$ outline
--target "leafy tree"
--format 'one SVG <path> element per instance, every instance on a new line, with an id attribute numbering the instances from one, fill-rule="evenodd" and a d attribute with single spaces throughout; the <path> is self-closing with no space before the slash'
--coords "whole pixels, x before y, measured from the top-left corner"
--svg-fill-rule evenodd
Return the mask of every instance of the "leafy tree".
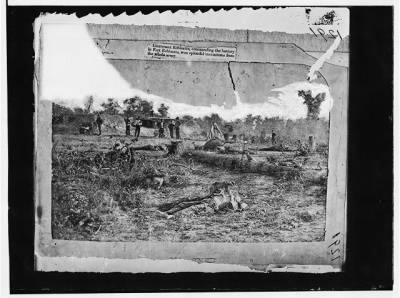
<path id="1" fill-rule="evenodd" d="M 256 115 L 254 119 L 258 122 L 256 123 L 262 123 L 263 120 L 261 116 L 260 115 L 257 115 L 257 117 Z"/>
<path id="2" fill-rule="evenodd" d="M 225 124 L 223 128 L 224 132 L 232 133 L 233 131 L 233 125 L 231 124 Z"/>
<path id="3" fill-rule="evenodd" d="M 126 115 L 135 116 L 145 117 L 148 116 L 153 116 L 154 113 L 153 106 L 152 102 L 147 101 L 142 99 L 138 96 L 134 96 L 136 97 L 125 99 L 123 102 L 124 108 L 124 112 Z"/>
<path id="4" fill-rule="evenodd" d="M 130 98 L 124 100 L 123 102 L 124 108 L 124 112 L 125 114 L 130 116 L 133 115 L 138 114 L 139 105 L 140 105 L 141 98 L 137 96 Z"/>
<path id="5" fill-rule="evenodd" d="M 242 119 L 235 119 L 234 122 L 235 126 L 239 126 L 242 125 Z"/>
<path id="6" fill-rule="evenodd" d="M 112 98 L 108 98 L 108 100 L 100 105 L 104 108 L 104 113 L 113 115 L 118 114 L 121 108 L 119 104 L 116 100 Z"/>
<path id="7" fill-rule="evenodd" d="M 191 121 L 196 120 L 194 118 L 193 116 L 189 115 L 184 115 L 182 118 L 183 121 Z M 201 119 L 199 118 L 197 120 L 196 118 L 197 123 L 200 119 L 201 122 Z"/>
<path id="8" fill-rule="evenodd" d="M 79 107 L 74 107 L 73 110 L 74 113 L 77 114 L 84 114 L 85 112 L 83 108 Z"/>
<path id="9" fill-rule="evenodd" d="M 153 104 L 154 103 L 145 100 L 141 100 L 139 106 L 139 112 L 144 116 L 152 116 L 154 115 Z"/>
<path id="10" fill-rule="evenodd" d="M 70 108 L 54 103 L 52 103 L 52 112 L 53 116 L 56 116 L 68 114 L 72 114 L 73 112 Z"/>
<path id="11" fill-rule="evenodd" d="M 219 125 L 220 127 L 223 122 L 223 119 L 217 114 L 216 113 L 212 113 L 210 116 L 206 116 L 204 117 L 204 121 L 208 123 L 208 125 L 210 125 L 214 123 L 217 123 L 218 127 Z"/>
<path id="12" fill-rule="evenodd" d="M 64 120 L 64 116 L 71 115 L 74 113 L 71 109 L 61 105 L 54 103 L 52 103 L 52 118 L 53 124 L 60 123 L 62 123 Z"/>
<path id="13" fill-rule="evenodd" d="M 319 119 L 320 110 L 320 106 L 321 104 L 325 99 L 326 94 L 324 93 L 320 93 L 316 95 L 318 96 L 313 97 L 310 90 L 307 91 L 301 90 L 299 91 L 298 92 L 298 96 L 303 98 L 304 102 L 303 103 L 307 105 L 308 112 L 307 113 L 307 119 L 310 119 L 315 120 Z"/>
<path id="14" fill-rule="evenodd" d="M 244 121 L 246 125 L 253 125 L 254 118 L 252 114 L 249 114 L 245 117 L 245 121 Z"/>
<path id="15" fill-rule="evenodd" d="M 159 108 L 158 107 L 158 112 L 161 117 L 167 117 L 168 115 L 168 113 L 169 107 L 167 106 L 163 103 L 162 102 Z"/>

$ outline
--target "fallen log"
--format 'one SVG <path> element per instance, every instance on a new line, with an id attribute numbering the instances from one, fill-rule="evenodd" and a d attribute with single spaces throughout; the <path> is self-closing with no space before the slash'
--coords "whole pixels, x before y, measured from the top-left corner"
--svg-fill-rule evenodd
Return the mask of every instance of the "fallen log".
<path id="1" fill-rule="evenodd" d="M 198 162 L 205 163 L 211 165 L 229 169 L 237 169 L 246 172 L 251 172 L 274 175 L 284 172 L 290 172 L 296 170 L 293 167 L 276 165 L 263 160 L 261 161 L 259 160 L 249 159 L 247 155 L 220 154 L 213 152 L 207 152 L 196 150 L 189 153 L 183 156 L 189 157 Z"/>
<path id="2" fill-rule="evenodd" d="M 293 152 L 297 150 L 286 147 L 276 146 L 270 146 L 272 147 L 262 148 L 257 149 L 257 151 L 268 151 L 266 152 L 270 151 L 285 152 Z M 256 150 L 252 148 L 250 148 L 253 150 Z"/>
<path id="3" fill-rule="evenodd" d="M 130 146 L 130 149 L 136 151 L 136 150 L 151 151 L 166 151 L 168 150 L 167 146 L 163 145 L 146 145 L 142 146 Z"/>
<path id="4" fill-rule="evenodd" d="M 256 154 L 256 150 L 252 148 L 246 148 L 245 150 L 241 149 L 234 148 L 233 146 L 224 146 L 223 148 L 224 153 L 229 153 L 246 154 Z"/>

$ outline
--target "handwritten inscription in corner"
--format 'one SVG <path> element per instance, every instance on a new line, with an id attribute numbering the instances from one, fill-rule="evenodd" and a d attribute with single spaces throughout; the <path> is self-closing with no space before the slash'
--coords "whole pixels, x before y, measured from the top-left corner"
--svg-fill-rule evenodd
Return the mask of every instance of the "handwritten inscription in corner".
<path id="1" fill-rule="evenodd" d="M 340 248 L 341 240 L 340 241 L 341 237 L 342 239 L 340 231 L 332 236 L 330 243 L 328 247 L 328 252 L 331 257 L 331 262 L 337 261 L 341 261 L 340 260 L 342 256 L 341 247 Z"/>
<path id="2" fill-rule="evenodd" d="M 195 47 L 177 44 L 158 43 L 154 43 L 146 47 L 145 52 L 145 56 L 150 58 L 163 59 L 173 59 L 196 60 L 208 60 L 231 61 L 236 59 L 236 47 Z"/>

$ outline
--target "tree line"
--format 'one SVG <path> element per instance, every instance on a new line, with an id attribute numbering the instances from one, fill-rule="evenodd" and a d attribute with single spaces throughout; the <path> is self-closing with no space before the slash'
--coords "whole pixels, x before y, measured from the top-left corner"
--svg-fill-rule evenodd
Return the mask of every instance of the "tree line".
<path id="1" fill-rule="evenodd" d="M 168 117 L 168 112 L 169 108 L 166 104 L 161 104 L 158 109 L 154 111 L 153 103 L 149 101 L 143 99 L 138 96 L 126 99 L 122 102 L 122 106 L 115 98 L 108 98 L 105 102 L 101 103 L 102 110 L 95 110 L 93 107 L 94 98 L 91 96 L 84 101 L 84 107 L 75 107 L 71 109 L 61 105 L 53 103 L 53 115 L 63 115 L 67 114 L 70 115 L 74 114 L 79 115 L 96 113 L 112 115 L 134 116 L 149 117 L 151 116 Z"/>
<path id="2" fill-rule="evenodd" d="M 227 121 L 220 117 L 216 112 L 203 117 L 194 117 L 190 115 L 185 115 L 180 117 L 184 125 L 192 128 L 197 134 L 206 135 L 213 123 L 216 123 L 224 133 L 246 136 L 256 136 L 262 138 L 271 134 L 273 129 L 278 135 L 294 137 L 305 137 L 308 133 L 319 135 L 320 139 L 328 139 L 329 121 L 322 119 L 318 119 L 320 108 L 320 104 L 325 100 L 325 94 L 323 93 L 313 97 L 310 91 L 299 91 L 299 97 L 303 98 L 308 110 L 307 119 L 287 120 L 277 117 L 263 117 L 259 115 L 248 114 L 245 118 Z M 105 102 L 101 103 L 102 111 L 93 109 L 93 97 L 91 96 L 85 100 L 83 107 L 77 107 L 72 109 L 53 103 L 53 123 L 60 123 L 63 116 L 84 115 L 90 115 L 96 113 L 134 117 L 169 117 L 169 106 L 162 104 L 155 110 L 152 102 L 143 99 L 137 96 L 123 100 L 122 105 L 116 100 L 112 98 L 108 98 Z"/>

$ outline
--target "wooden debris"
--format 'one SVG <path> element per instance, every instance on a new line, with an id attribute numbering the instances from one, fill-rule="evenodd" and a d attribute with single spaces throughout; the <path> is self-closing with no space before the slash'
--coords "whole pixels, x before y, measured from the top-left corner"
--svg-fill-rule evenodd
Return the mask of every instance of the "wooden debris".
<path id="1" fill-rule="evenodd" d="M 233 183 L 221 183 L 217 182 L 212 185 L 211 190 L 214 194 L 213 198 L 210 203 L 210 207 L 212 207 L 215 211 L 219 211 L 225 209 L 231 209 L 235 211 L 239 209 L 244 209 L 241 204 L 245 204 L 245 208 L 247 208 L 247 204 L 242 201 L 237 189 Z"/>
<path id="2" fill-rule="evenodd" d="M 184 149 L 183 142 L 181 141 L 171 141 L 171 144 L 167 146 L 168 154 L 171 155 L 181 155 L 183 153 Z"/>

